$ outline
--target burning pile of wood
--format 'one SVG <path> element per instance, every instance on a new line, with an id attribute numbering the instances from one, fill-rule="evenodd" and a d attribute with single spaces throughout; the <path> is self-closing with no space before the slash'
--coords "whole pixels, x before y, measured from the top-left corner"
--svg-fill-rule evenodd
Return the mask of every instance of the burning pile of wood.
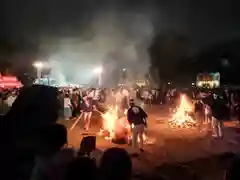
<path id="1" fill-rule="evenodd" d="M 196 122 L 192 117 L 191 115 L 193 111 L 193 105 L 189 102 L 187 100 L 185 95 L 182 95 L 180 100 L 180 104 L 179 107 L 177 107 L 175 112 L 174 113 L 172 117 L 169 121 L 170 128 L 171 127 L 178 128 L 190 128 L 196 126 Z"/>

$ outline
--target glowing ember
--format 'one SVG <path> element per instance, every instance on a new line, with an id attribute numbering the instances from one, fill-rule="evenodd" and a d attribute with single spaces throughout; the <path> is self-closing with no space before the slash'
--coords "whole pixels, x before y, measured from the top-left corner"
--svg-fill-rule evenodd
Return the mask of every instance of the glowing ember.
<path id="1" fill-rule="evenodd" d="M 190 114 L 193 113 L 193 105 L 189 102 L 187 100 L 185 95 L 182 95 L 180 100 L 180 104 L 179 107 L 176 108 L 176 112 L 175 113 L 169 122 L 169 125 L 172 127 L 188 128 L 192 127 L 196 125 L 196 123 L 193 119 Z"/>

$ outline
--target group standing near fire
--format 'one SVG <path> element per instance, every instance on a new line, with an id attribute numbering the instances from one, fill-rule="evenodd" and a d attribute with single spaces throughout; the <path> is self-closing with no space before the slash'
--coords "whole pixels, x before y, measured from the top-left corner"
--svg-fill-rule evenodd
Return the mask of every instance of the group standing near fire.
<path id="1" fill-rule="evenodd" d="M 83 118 L 84 124 L 84 129 L 87 130 L 90 128 L 92 112 L 95 110 L 99 102 L 103 103 L 111 97 L 113 98 L 109 102 L 109 104 L 115 104 L 121 112 L 119 112 L 120 116 L 127 114 L 125 112 L 128 108 L 129 112 L 134 112 L 133 109 L 141 109 L 143 112 L 144 107 L 139 104 L 148 104 L 150 108 L 152 104 L 161 104 L 164 102 L 171 102 L 170 105 L 174 105 L 174 98 L 177 97 L 178 92 L 174 89 L 167 91 L 162 92 L 154 89 L 150 90 L 145 88 L 139 89 L 132 89 L 127 90 L 127 88 L 110 89 L 109 91 L 106 89 L 96 89 L 90 88 L 89 90 L 77 89 L 59 89 L 59 101 L 62 106 L 61 110 L 59 111 L 61 115 L 64 119 L 69 120 L 73 117 L 80 118 L 79 114 L 82 114 L 81 118 Z M 191 91 L 195 99 L 198 99 L 195 105 L 195 115 L 198 126 L 199 133 L 203 130 L 206 123 L 211 127 L 212 136 L 222 138 L 223 136 L 223 121 L 231 118 L 230 115 L 237 117 L 239 123 L 240 115 L 240 108 L 239 97 L 237 91 L 232 91 L 224 90 L 222 95 L 215 95 L 218 93 L 211 93 L 213 92 L 205 93 L 210 98 L 211 102 L 206 102 L 205 97 L 199 99 L 197 98 L 198 94 L 193 91 Z M 3 91 L 2 102 L 3 103 L 10 108 L 17 97 L 16 90 L 12 91 Z M 141 129 L 139 133 L 139 128 L 132 126 L 134 127 L 132 132 L 134 133 L 141 134 Z M 198 93 L 205 94 L 199 90 Z M 132 98 L 135 102 L 132 101 L 128 102 Z M 132 108 L 137 106 L 135 105 L 138 104 L 138 108 Z M 130 118 L 128 122 L 132 121 Z"/>

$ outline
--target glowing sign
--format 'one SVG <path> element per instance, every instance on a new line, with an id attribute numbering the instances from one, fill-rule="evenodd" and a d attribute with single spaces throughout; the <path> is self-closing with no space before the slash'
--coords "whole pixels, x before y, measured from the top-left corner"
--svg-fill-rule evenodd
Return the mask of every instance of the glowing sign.
<path id="1" fill-rule="evenodd" d="M 206 88 L 218 88 L 220 85 L 220 73 L 200 73 L 202 74 L 198 74 L 197 77 L 196 83 L 197 87 Z"/>
<path id="2" fill-rule="evenodd" d="M 15 77 L 7 76 L 3 76 L 0 78 L 4 81 L 15 81 L 13 82 L 17 81 L 17 78 Z"/>

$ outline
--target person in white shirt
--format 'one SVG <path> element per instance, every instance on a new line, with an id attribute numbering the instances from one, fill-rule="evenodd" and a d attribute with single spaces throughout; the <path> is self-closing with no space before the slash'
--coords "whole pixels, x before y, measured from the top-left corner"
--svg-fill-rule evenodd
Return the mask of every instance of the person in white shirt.
<path id="1" fill-rule="evenodd" d="M 72 114 L 72 112 L 71 107 L 72 107 L 70 98 L 68 94 L 66 94 L 64 98 L 64 116 L 65 120 L 69 120 L 71 118 Z"/>

